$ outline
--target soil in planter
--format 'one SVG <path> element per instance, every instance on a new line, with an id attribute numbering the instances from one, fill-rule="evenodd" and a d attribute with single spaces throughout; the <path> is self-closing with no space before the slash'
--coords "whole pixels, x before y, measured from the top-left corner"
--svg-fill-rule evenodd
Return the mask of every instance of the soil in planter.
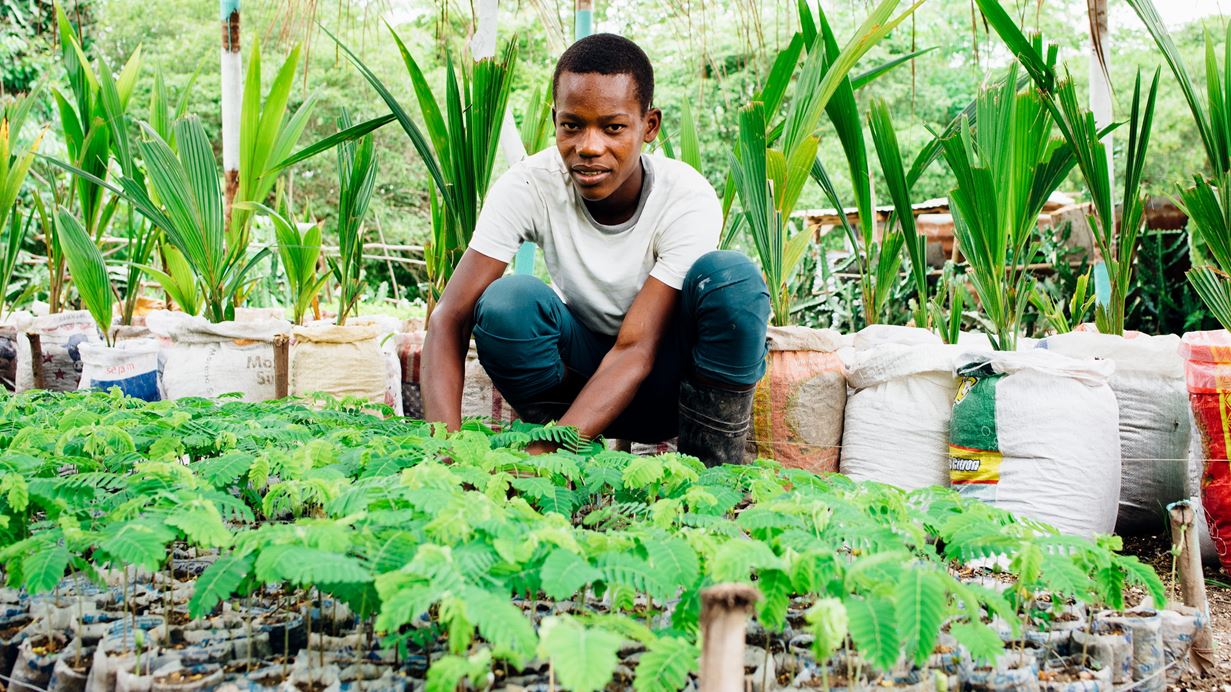
<path id="1" fill-rule="evenodd" d="M 10 676 L 9 691 L 14 692 L 39 692 L 46 689 L 52 675 L 58 655 L 65 647 L 67 643 L 62 635 L 39 634 L 26 639 L 19 648 L 19 653 Z"/>

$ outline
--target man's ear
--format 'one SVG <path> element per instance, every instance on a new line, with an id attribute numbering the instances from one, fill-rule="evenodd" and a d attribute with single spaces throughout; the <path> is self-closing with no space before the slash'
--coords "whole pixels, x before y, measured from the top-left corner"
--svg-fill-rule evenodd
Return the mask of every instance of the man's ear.
<path id="1" fill-rule="evenodd" d="M 551 118 L 553 126 L 558 124 L 557 121 L 557 112 L 554 104 L 551 109 Z"/>
<path id="2" fill-rule="evenodd" d="M 657 138 L 661 125 L 662 114 L 659 109 L 650 107 L 645 115 L 646 129 L 643 138 L 643 143 L 651 143 Z"/>

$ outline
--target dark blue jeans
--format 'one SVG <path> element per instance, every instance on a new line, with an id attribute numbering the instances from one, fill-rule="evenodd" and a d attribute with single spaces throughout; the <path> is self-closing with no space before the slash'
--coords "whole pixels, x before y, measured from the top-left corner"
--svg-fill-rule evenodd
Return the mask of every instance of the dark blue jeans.
<path id="1" fill-rule="evenodd" d="M 626 410 L 608 427 L 605 436 L 641 442 L 659 442 L 677 435 L 679 387 L 681 379 L 692 374 L 709 383 L 743 389 L 755 384 L 764 375 L 766 350 L 765 334 L 770 311 L 768 291 L 759 271 L 746 256 L 732 251 L 714 251 L 699 258 L 687 274 L 673 323 L 669 325 L 649 376 L 643 382 Z M 595 333 L 574 316 L 554 291 L 536 277 L 506 275 L 489 286 L 476 305 L 474 334 L 479 360 L 505 399 L 526 418 L 558 419 L 616 342 L 614 336 Z"/>

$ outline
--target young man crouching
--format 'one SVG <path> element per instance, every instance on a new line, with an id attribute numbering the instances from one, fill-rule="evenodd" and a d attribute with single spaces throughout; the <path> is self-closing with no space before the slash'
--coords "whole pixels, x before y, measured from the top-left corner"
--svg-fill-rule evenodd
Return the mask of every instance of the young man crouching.
<path id="1" fill-rule="evenodd" d="M 600 435 L 651 444 L 679 436 L 678 450 L 709 463 L 741 463 L 750 422 L 753 388 L 764 372 L 770 296 L 758 270 L 743 254 L 716 250 L 723 223 L 720 202 L 707 180 L 684 162 L 641 154 L 644 145 L 657 138 L 662 113 L 652 106 L 654 72 L 646 55 L 635 43 L 613 34 L 598 34 L 577 41 L 560 58 L 553 77 L 555 145 L 516 164 L 489 189 L 473 237 L 430 320 L 422 360 L 425 418 L 458 429 L 465 356 L 472 331 L 480 361 L 502 395 L 525 421 L 571 424 L 586 438 Z M 502 276 L 524 240 L 541 245 L 552 287 L 531 276 Z M 549 451 L 550 445 L 535 444 L 531 453 Z"/>

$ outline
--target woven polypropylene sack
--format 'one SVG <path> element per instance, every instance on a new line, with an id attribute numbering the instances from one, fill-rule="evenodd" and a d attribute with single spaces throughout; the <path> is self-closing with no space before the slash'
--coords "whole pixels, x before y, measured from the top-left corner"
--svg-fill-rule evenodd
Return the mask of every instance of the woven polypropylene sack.
<path id="1" fill-rule="evenodd" d="M 18 359 L 17 354 L 17 342 L 18 336 L 16 328 L 12 326 L 0 326 L 0 386 L 10 392 L 16 389 Z"/>
<path id="2" fill-rule="evenodd" d="M 114 387 L 120 389 L 125 395 L 151 402 L 164 399 L 159 371 L 159 345 L 152 339 L 128 340 L 115 347 L 110 347 L 100 344 L 83 344 L 80 349 L 83 366 L 79 389 L 95 389 L 108 390 Z"/>
<path id="3" fill-rule="evenodd" d="M 164 385 L 168 399 L 191 397 L 216 398 L 224 394 L 237 393 L 244 402 L 272 401 L 276 396 L 273 339 L 277 334 L 290 334 L 290 323 L 280 320 L 256 320 L 244 322 L 211 323 L 199 317 L 186 317 L 173 324 L 169 337 L 171 344 L 166 350 Z M 152 331 L 156 330 L 152 315 L 147 321 Z"/>
<path id="4" fill-rule="evenodd" d="M 1064 533 L 1085 536 L 1113 531 L 1117 514 L 1121 475 L 1118 406 L 1108 383 L 1115 366 L 1107 361 L 1081 360 L 1042 350 L 962 356 L 958 361 L 959 386 L 954 402 L 950 430 L 950 482 L 964 496 L 979 499 L 1011 512 L 1052 525 Z"/>
<path id="5" fill-rule="evenodd" d="M 1200 482 L 1200 499 L 1210 535 L 1224 569 L 1231 568 L 1231 464 L 1227 463 L 1231 436 L 1231 334 L 1224 330 L 1189 332 L 1183 336 L 1180 351 L 1185 360 L 1185 374 L 1193 416 L 1199 438 L 1202 472 Z"/>
<path id="6" fill-rule="evenodd" d="M 799 327 L 770 327 L 767 336 L 769 347 L 765 375 L 755 388 L 751 432 L 748 439 L 749 456 L 775 459 L 786 467 L 818 472 L 838 471 L 844 412 L 847 398 L 845 368 L 837 352 L 844 344 L 844 337 L 831 330 L 818 330 Z"/>
<path id="7" fill-rule="evenodd" d="M 322 325 L 294 328 L 290 351 L 289 384 L 290 394 L 298 397 L 322 392 L 337 399 L 352 397 L 373 403 L 385 403 L 387 376 L 383 355 L 378 344 L 376 329 L 368 326 L 349 326 Z"/>
<path id="8" fill-rule="evenodd" d="M 1174 335 L 1160 336 L 1135 335 L 1130 338 L 1085 331 L 1052 336 L 1039 343 L 1039 348 L 1079 358 L 1098 358 L 1115 362 L 1115 371 L 1109 382 L 1118 402 L 1122 465 L 1121 495 L 1116 531 L 1123 534 L 1160 533 L 1168 528 L 1165 512 L 1167 505 L 1187 496 L 1187 469 L 1191 426 L 1188 397 L 1184 376 L 1184 361 L 1179 354 L 1180 338 Z"/>
<path id="9" fill-rule="evenodd" d="M 18 365 L 16 391 L 25 391 L 34 387 L 34 378 L 31 359 L 30 334 L 39 334 L 42 357 L 43 385 L 49 391 L 73 391 L 78 388 L 82 366 L 79 348 L 81 344 L 102 342 L 94 318 L 86 311 L 71 311 L 36 317 L 18 326 Z"/>
<path id="10" fill-rule="evenodd" d="M 841 472 L 856 480 L 870 480 L 912 489 L 934 485 L 949 486 L 949 456 L 948 439 L 953 400 L 958 385 L 953 370 L 960 348 L 923 340 L 911 345 L 903 343 L 882 343 L 860 350 L 857 334 L 856 351 L 848 365 L 847 377 L 850 393 L 846 403 L 840 464 Z"/>
<path id="11" fill-rule="evenodd" d="M 477 353 L 472 343 L 466 357 L 461 406 L 462 418 L 478 418 L 488 421 L 495 427 L 499 428 L 518 418 L 517 414 L 496 388 L 478 360 Z M 398 334 L 398 350 L 403 380 L 403 404 L 406 417 L 423 418 L 421 355 L 426 334 L 422 330 Z"/>

